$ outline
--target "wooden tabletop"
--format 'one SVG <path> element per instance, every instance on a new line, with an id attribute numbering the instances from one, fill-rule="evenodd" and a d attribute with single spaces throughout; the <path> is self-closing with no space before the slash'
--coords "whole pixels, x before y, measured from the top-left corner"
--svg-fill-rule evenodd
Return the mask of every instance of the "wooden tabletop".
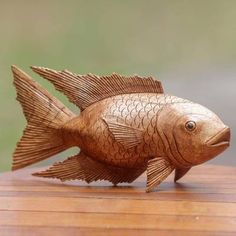
<path id="1" fill-rule="evenodd" d="M 0 174 L 0 236 L 25 235 L 93 235 L 159 235 L 236 235 L 236 168 L 207 165 L 202 165 L 192 169 L 178 184 L 173 183 L 173 176 L 169 177 L 159 188 L 155 193 L 145 193 L 145 176 L 142 176 L 132 184 L 113 187 L 108 182 L 99 182 L 88 185 L 80 181 L 76 181 L 63 183 L 59 181 L 39 178 L 29 175 L 36 170 L 28 169 Z"/>

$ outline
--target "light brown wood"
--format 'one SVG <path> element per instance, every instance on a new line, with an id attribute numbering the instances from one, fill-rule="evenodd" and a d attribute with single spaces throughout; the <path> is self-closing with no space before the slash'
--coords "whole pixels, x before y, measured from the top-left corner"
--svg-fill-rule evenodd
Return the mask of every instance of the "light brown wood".
<path id="1" fill-rule="evenodd" d="M 16 170 L 48 158 L 73 146 L 80 147 L 80 153 L 61 162 L 55 163 L 48 169 L 43 171 L 34 173 L 34 176 L 59 179 L 63 181 L 80 179 L 88 183 L 100 180 L 107 180 L 116 185 L 120 183 L 130 183 L 137 179 L 147 169 L 147 181 L 146 192 L 150 192 L 175 170 L 175 181 L 179 180 L 194 166 L 205 162 L 213 158 L 225 150 L 230 144 L 230 129 L 220 119 L 217 115 L 208 109 L 196 103 L 164 93 L 161 82 L 151 77 L 129 76 L 124 76 L 114 73 L 108 76 L 99 76 L 91 74 L 83 75 L 77 75 L 66 70 L 60 71 L 39 67 L 31 67 L 35 72 L 52 83 L 56 89 L 65 94 L 71 102 L 75 104 L 82 112 L 78 115 L 73 113 L 23 71 L 12 65 L 15 86 L 17 94 L 17 99 L 20 103 L 27 121 L 27 125 L 13 155 L 13 162 L 12 169 Z"/>
<path id="2" fill-rule="evenodd" d="M 147 194 L 143 191 L 146 179 L 145 174 L 131 184 L 123 184 L 114 188 L 109 182 L 98 182 L 88 185 L 81 181 L 74 181 L 62 183 L 58 180 L 39 179 L 30 175 L 31 172 L 39 169 L 26 169 L 0 174 L 0 236 L 24 235 L 122 235 L 236 235 L 236 168 L 210 165 L 202 165 L 194 168 L 178 183 L 173 183 L 173 175 L 169 176 L 159 187 L 158 191 Z"/>

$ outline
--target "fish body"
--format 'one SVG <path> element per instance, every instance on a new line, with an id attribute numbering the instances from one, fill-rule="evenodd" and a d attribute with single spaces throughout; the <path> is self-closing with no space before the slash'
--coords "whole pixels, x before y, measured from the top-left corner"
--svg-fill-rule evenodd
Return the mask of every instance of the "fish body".
<path id="1" fill-rule="evenodd" d="M 85 110 L 77 117 L 65 125 L 71 127 L 69 130 L 72 130 L 74 141 L 80 148 L 87 151 L 88 155 L 105 163 L 126 168 L 138 168 L 143 165 L 147 164 L 147 162 L 151 157 L 160 156 L 166 156 L 167 148 L 170 148 L 163 140 L 160 133 L 162 132 L 161 127 L 158 123 L 158 118 L 164 106 L 167 106 L 174 102 L 186 103 L 189 101 L 172 96 L 159 94 L 137 93 L 135 94 L 130 94 L 118 95 L 98 102 L 92 105 Z M 67 132 L 65 128 L 65 136 Z"/>
<path id="2" fill-rule="evenodd" d="M 175 169 L 175 180 L 179 179 L 189 171 L 192 166 L 200 164 L 214 157 L 223 151 L 229 146 L 230 130 L 213 112 L 202 106 L 187 100 L 170 95 L 164 94 L 161 83 L 151 78 L 131 77 L 125 77 L 115 74 L 105 77 L 100 77 L 90 74 L 86 76 L 76 75 L 66 71 L 61 72 L 39 67 L 33 67 L 34 71 L 54 84 L 55 88 L 67 95 L 70 101 L 76 104 L 82 110 L 78 116 L 74 114 L 37 84 L 27 75 L 17 68 L 13 66 L 14 81 L 17 91 L 17 99 L 21 102 L 28 124 L 23 136 L 17 147 L 13 157 L 13 169 L 18 169 L 49 157 L 72 146 L 78 146 L 81 150 L 79 154 L 69 158 L 63 162 L 56 163 L 47 170 L 33 174 L 37 176 L 56 178 L 63 180 L 80 179 L 90 182 L 104 179 L 116 184 L 123 182 L 132 182 L 147 169 L 147 193 L 160 183 Z M 30 97 L 33 101 L 25 100 Z"/>

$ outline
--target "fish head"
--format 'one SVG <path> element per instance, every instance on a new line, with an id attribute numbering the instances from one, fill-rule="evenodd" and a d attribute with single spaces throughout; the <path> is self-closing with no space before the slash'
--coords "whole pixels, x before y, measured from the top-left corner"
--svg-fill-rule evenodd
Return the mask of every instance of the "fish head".
<path id="1" fill-rule="evenodd" d="M 230 131 L 229 127 L 225 125 L 217 115 L 208 109 L 198 104 L 194 103 L 180 103 L 175 105 L 174 106 L 174 115 L 172 115 L 172 124 L 170 125 L 172 129 L 172 140 L 174 140 L 175 148 L 180 156 L 185 160 L 192 165 L 197 165 L 209 160 L 213 158 L 225 150 L 230 144 Z"/>

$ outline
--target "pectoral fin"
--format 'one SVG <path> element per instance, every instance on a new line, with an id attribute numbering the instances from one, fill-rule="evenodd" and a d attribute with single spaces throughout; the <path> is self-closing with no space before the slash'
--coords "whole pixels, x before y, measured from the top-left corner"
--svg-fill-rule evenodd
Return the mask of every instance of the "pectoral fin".
<path id="1" fill-rule="evenodd" d="M 142 142 L 143 140 L 143 131 L 141 130 L 130 126 L 121 121 L 117 122 L 115 118 L 106 118 L 108 119 L 104 119 L 104 120 L 108 127 L 110 131 L 113 135 L 117 142 L 121 143 L 124 147 L 128 149 L 136 146 Z"/>
<path id="2" fill-rule="evenodd" d="M 176 168 L 175 170 L 175 174 L 174 181 L 176 182 L 184 176 L 191 168 L 192 167 L 188 168 Z"/>
<path id="3" fill-rule="evenodd" d="M 149 160 L 147 170 L 147 181 L 146 192 L 149 192 L 153 190 L 155 186 L 159 185 L 173 170 L 174 168 L 167 160 L 161 157 L 159 157 Z"/>

